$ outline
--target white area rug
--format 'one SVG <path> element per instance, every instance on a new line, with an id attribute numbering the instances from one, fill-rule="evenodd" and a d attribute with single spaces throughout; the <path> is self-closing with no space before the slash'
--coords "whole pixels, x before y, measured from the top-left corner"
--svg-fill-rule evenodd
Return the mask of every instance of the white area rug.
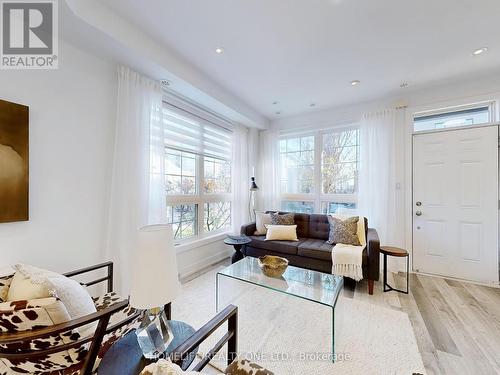
<path id="1" fill-rule="evenodd" d="M 225 290 L 231 290 L 234 297 L 232 303 L 238 306 L 238 352 L 280 375 L 297 374 L 303 375 L 338 374 L 367 374 L 376 375 L 425 373 L 424 366 L 418 350 L 415 337 L 408 316 L 404 313 L 347 298 L 339 297 L 335 319 L 335 352 L 339 358 L 333 364 L 328 357 L 331 352 L 331 309 L 277 292 L 239 282 L 231 282 Z M 215 283 L 216 271 L 212 271 L 184 285 L 182 294 L 173 304 L 173 319 L 185 321 L 197 329 L 215 315 Z M 201 346 L 200 352 L 207 352 L 223 333 L 220 333 Z M 225 368 L 223 358 L 214 359 L 211 364 L 221 370 Z"/>

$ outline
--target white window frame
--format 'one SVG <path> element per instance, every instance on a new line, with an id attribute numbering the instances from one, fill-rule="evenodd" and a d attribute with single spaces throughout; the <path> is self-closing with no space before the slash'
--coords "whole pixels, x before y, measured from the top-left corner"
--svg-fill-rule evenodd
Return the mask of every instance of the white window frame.
<path id="1" fill-rule="evenodd" d="M 429 110 L 414 112 L 412 116 L 411 131 L 414 134 L 421 134 L 446 131 L 458 129 L 479 127 L 492 125 L 497 123 L 498 120 L 497 111 L 498 102 L 494 100 L 487 100 L 478 102 L 445 107 Z M 453 127 L 415 131 L 414 124 L 416 118 L 427 116 L 440 115 L 460 111 L 470 110 L 484 107 L 488 107 L 489 117 L 489 121 L 484 123 L 468 125 L 464 125 Z"/>
<path id="2" fill-rule="evenodd" d="M 196 188 L 197 194 L 189 195 L 176 194 L 174 195 L 167 195 L 167 205 L 170 206 L 183 205 L 181 204 L 191 205 L 193 204 L 198 205 L 197 216 L 197 234 L 187 238 L 174 240 L 177 244 L 182 244 L 216 235 L 230 232 L 232 226 L 209 232 L 204 230 L 205 215 L 204 208 L 205 203 L 222 202 L 230 202 L 232 205 L 232 193 L 204 193 L 204 155 L 200 154 L 197 154 L 196 179 Z M 231 162 L 231 175 L 233 172 L 233 167 Z M 233 188 L 231 185 L 231 192 Z M 231 218 L 230 224 L 232 221 L 232 216 Z"/>
<path id="3" fill-rule="evenodd" d="M 232 225 L 232 207 L 230 211 L 230 223 L 228 227 L 212 231 L 204 231 L 205 216 L 204 207 L 205 203 L 222 202 L 229 202 L 232 206 L 232 192 L 234 188 L 232 185 L 233 161 L 230 159 L 226 159 L 207 154 L 178 149 L 171 147 L 165 147 L 165 152 L 169 149 L 183 152 L 193 154 L 197 156 L 196 165 L 196 194 L 166 194 L 167 200 L 167 206 L 186 205 L 197 205 L 196 224 L 197 234 L 187 238 L 175 239 L 175 245 L 183 245 L 230 232 Z M 204 193 L 204 156 L 227 161 L 230 163 L 231 177 L 231 185 L 230 192 L 226 193 Z M 197 117 L 200 117 L 213 124 L 230 131 L 232 125 L 228 122 L 224 121 L 222 117 L 207 111 L 200 107 L 192 103 L 187 102 L 168 93 L 164 98 L 164 104 L 173 105 Z"/>
<path id="4" fill-rule="evenodd" d="M 281 177 L 280 180 L 280 209 L 283 201 L 302 202 L 310 202 L 314 203 L 314 213 L 322 213 L 321 208 L 323 202 L 355 203 L 357 206 L 358 200 L 358 195 L 357 191 L 353 194 L 324 194 L 322 191 L 322 158 L 323 136 L 326 134 L 351 130 L 359 130 L 359 125 L 355 124 L 349 126 L 341 127 L 335 127 L 323 129 L 311 132 L 282 134 L 279 140 L 302 137 L 314 136 L 314 193 L 294 194 L 296 193 L 285 193 L 281 191 Z M 281 172 L 281 152 L 279 152 L 279 167 Z M 359 154 L 357 162 L 359 163 Z"/>

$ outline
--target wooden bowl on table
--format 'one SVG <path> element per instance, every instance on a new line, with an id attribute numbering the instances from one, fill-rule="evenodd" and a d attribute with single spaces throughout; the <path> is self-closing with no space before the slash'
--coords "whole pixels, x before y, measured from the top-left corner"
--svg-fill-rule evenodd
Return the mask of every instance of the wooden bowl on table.
<path id="1" fill-rule="evenodd" d="M 267 256 L 262 256 L 258 258 L 258 262 L 259 266 L 263 272 L 266 276 L 275 278 L 279 278 L 283 275 L 287 268 L 289 263 L 287 259 L 280 257 L 276 256 L 266 255 Z"/>

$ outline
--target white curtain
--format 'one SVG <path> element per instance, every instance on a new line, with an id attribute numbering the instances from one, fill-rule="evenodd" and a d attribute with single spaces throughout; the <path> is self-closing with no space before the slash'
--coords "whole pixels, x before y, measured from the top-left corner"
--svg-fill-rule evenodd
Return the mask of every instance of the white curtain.
<path id="1" fill-rule="evenodd" d="M 249 201 L 249 193 L 250 179 L 248 147 L 249 137 L 249 130 L 245 127 L 240 125 L 236 125 L 233 132 L 232 159 L 232 231 L 239 234 L 241 226 L 249 221 L 248 207 Z"/>
<path id="2" fill-rule="evenodd" d="M 260 188 L 257 197 L 257 206 L 260 211 L 272 210 L 279 210 L 280 206 L 279 187 L 280 189 L 279 170 L 279 130 L 266 130 L 259 133 L 259 141 L 258 172 L 257 174 L 258 178 L 257 182 Z"/>
<path id="3" fill-rule="evenodd" d="M 404 129 L 404 110 L 395 110 L 391 109 L 364 115 L 361 122 L 360 137 L 360 154 L 359 187 L 358 200 L 359 214 L 368 217 L 369 226 L 375 228 L 379 235 L 381 244 L 397 246 L 403 246 L 404 230 L 402 211 L 402 175 L 401 168 L 404 155 L 401 150 L 405 139 L 400 139 L 401 129 Z"/>
<path id="4" fill-rule="evenodd" d="M 118 72 L 117 120 L 116 124 L 114 158 L 113 165 L 107 245 L 107 256 L 115 262 L 117 279 L 117 291 L 126 297 L 130 291 L 131 259 L 136 241 L 136 236 L 139 228 L 150 223 L 160 223 L 166 216 L 161 212 L 165 207 L 164 179 L 157 178 L 151 173 L 152 169 L 160 175 L 163 171 L 164 149 L 161 145 L 163 134 L 161 118 L 162 97 L 160 84 L 140 75 L 125 67 L 119 67 Z"/>

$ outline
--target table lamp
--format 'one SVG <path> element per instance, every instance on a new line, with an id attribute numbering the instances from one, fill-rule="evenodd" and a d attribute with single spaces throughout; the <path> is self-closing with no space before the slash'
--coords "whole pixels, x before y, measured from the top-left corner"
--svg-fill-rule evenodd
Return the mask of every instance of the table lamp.
<path id="1" fill-rule="evenodd" d="M 174 300 L 180 293 L 176 255 L 173 240 L 173 233 L 171 225 L 150 225 L 139 229 L 135 260 L 133 264 L 133 270 L 132 285 L 130 297 L 130 304 L 134 309 L 145 310 L 143 319 L 136 333 L 139 345 L 145 358 L 152 359 L 157 359 L 163 354 L 173 339 L 173 335 L 163 307 Z"/>

